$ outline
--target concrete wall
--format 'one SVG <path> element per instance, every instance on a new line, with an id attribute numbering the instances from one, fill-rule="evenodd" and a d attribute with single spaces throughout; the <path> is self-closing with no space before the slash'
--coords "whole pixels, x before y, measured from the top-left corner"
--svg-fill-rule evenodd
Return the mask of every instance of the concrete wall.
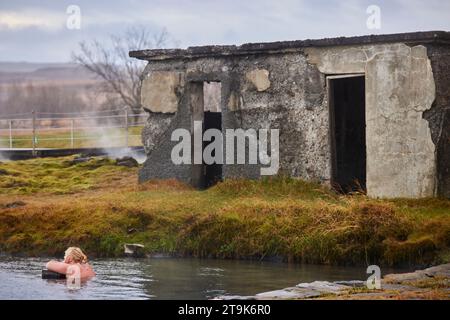
<path id="1" fill-rule="evenodd" d="M 432 140 L 428 121 L 423 118 L 423 113 L 430 109 L 435 98 L 435 84 L 432 70 L 426 47 L 422 46 L 410 47 L 404 44 L 379 45 L 341 48 L 307 49 L 308 61 L 316 65 L 322 73 L 329 74 L 352 73 L 366 73 L 366 136 L 367 158 L 367 188 L 369 196 L 378 197 L 425 197 L 434 195 L 436 183 L 436 163 L 435 146 Z"/>
<path id="2" fill-rule="evenodd" d="M 184 128 L 194 130 L 191 126 L 192 112 L 188 99 L 191 85 L 197 81 L 220 81 L 222 90 L 223 128 L 280 129 L 280 173 L 322 182 L 328 182 L 330 178 L 330 163 L 328 132 L 328 109 L 325 96 L 325 77 L 313 66 L 307 63 L 305 55 L 299 52 L 285 55 L 250 56 L 245 58 L 204 58 L 191 61 L 152 62 L 146 67 L 141 98 L 145 108 L 151 113 L 142 138 L 148 154 L 148 159 L 140 174 L 141 181 L 153 178 L 165 178 L 169 176 L 175 176 L 184 181 L 189 182 L 192 168 L 186 165 L 174 166 L 170 159 L 170 150 L 176 143 L 168 141 L 173 128 Z M 260 174 L 259 165 L 228 165 L 223 168 L 223 177 L 241 177 L 258 178 Z M 152 91 L 161 92 L 158 86 L 151 85 L 154 80 L 153 74 L 157 74 L 159 78 L 164 74 L 169 80 L 181 75 L 179 85 L 170 92 L 171 99 L 154 98 L 159 95 Z M 174 92 L 177 97 L 178 109 L 174 112 L 172 103 L 165 103 L 173 100 Z M 166 132 L 164 140 L 159 138 L 161 132 Z"/>
<path id="3" fill-rule="evenodd" d="M 436 147 L 437 185 L 437 194 L 445 197 L 450 198 L 450 47 L 441 45 L 431 45 L 426 47 L 428 48 L 428 55 L 432 66 L 436 87 L 436 99 L 431 109 L 424 112 L 424 117 L 429 123 L 432 139 Z"/>
<path id="4" fill-rule="evenodd" d="M 140 174 L 141 181 L 153 178 L 176 178 L 191 183 L 193 168 L 188 165 L 173 166 L 170 157 L 171 148 L 177 143 L 169 141 L 172 129 L 183 128 L 191 130 L 193 117 L 190 100 L 193 83 L 200 81 L 221 81 L 223 128 L 255 128 L 280 129 L 280 173 L 325 183 L 330 181 L 330 168 L 329 117 L 326 90 L 326 75 L 333 74 L 366 73 L 367 163 L 367 185 L 369 195 L 375 197 L 418 197 L 433 196 L 439 188 L 442 195 L 449 190 L 450 173 L 439 179 L 437 159 L 442 159 L 441 167 L 448 167 L 448 159 L 436 157 L 445 147 L 436 148 L 436 143 L 444 144 L 441 133 L 433 139 L 434 127 L 442 128 L 442 124 L 434 125 L 444 117 L 445 106 L 434 112 L 435 90 L 436 84 L 431 61 L 428 57 L 430 49 L 423 46 L 410 47 L 404 44 L 380 44 L 360 46 L 311 48 L 294 52 L 222 57 L 202 57 L 197 59 L 152 61 L 145 70 L 142 91 L 143 106 L 151 113 L 142 137 L 149 157 Z M 224 165 L 223 178 L 234 177 L 259 178 L 259 165 Z M 441 103 L 448 106 L 449 98 L 448 89 L 440 89 Z M 447 77 L 442 69 L 439 79 Z M 427 120 L 426 112 L 432 112 Z M 166 81 L 169 85 L 160 87 Z"/>

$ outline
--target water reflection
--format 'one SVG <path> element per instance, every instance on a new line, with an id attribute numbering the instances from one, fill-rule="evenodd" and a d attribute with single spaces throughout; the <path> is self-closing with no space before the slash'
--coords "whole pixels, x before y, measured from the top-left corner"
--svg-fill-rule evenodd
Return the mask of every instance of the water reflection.
<path id="1" fill-rule="evenodd" d="M 169 259 L 165 258 L 137 260 L 127 259 L 108 259 L 91 261 L 97 275 L 94 279 L 82 284 L 81 290 L 70 290 L 66 288 L 64 280 L 41 280 L 41 269 L 49 259 L 35 258 L 0 258 L 0 299 L 207 299 L 226 294 L 237 295 L 253 295 L 260 292 L 279 289 L 300 283 L 321 280 L 333 281 L 340 280 L 366 280 L 365 268 L 303 265 L 263 262 L 220 260 L 182 259 Z M 383 274 L 400 270 L 382 269 Z"/>

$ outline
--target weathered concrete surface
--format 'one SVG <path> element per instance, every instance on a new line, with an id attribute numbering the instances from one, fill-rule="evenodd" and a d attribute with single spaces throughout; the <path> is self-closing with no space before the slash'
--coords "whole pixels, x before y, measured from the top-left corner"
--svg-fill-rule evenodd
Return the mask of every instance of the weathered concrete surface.
<path id="1" fill-rule="evenodd" d="M 326 183 L 330 180 L 330 161 L 328 131 L 328 113 L 325 95 L 325 78 L 315 67 L 307 64 L 305 54 L 295 53 L 281 57 L 275 56 L 251 57 L 241 60 L 206 58 L 186 61 L 154 62 L 147 66 L 145 73 L 150 74 L 167 70 L 174 70 L 178 73 L 184 73 L 184 86 L 178 86 L 179 99 L 177 112 L 173 114 L 150 112 L 146 127 L 143 132 L 143 140 L 148 158 L 140 174 L 140 180 L 175 178 L 188 183 L 192 183 L 192 168 L 188 165 L 173 165 L 170 156 L 172 148 L 177 142 L 170 142 L 170 134 L 174 129 L 184 128 L 192 132 L 192 123 L 193 115 L 189 97 L 192 86 L 200 81 L 221 81 L 222 128 L 261 129 L 280 129 L 280 173 Z M 260 165 L 236 165 L 224 165 L 223 178 L 260 178 Z M 270 78 L 270 86 L 264 91 L 258 91 L 245 75 L 255 69 L 268 71 Z"/>
<path id="2" fill-rule="evenodd" d="M 390 44 L 392 45 L 369 46 L 342 48 L 312 48 L 306 50 L 309 62 L 316 65 L 323 74 L 362 73 L 366 74 L 366 133 L 367 167 L 367 187 L 368 195 L 374 197 L 426 197 L 435 195 L 436 179 L 436 161 L 435 146 L 432 140 L 428 121 L 423 118 L 423 113 L 430 109 L 435 98 L 435 84 L 430 61 L 427 55 L 427 49 L 423 46 L 410 47 L 403 44 Z"/>
<path id="3" fill-rule="evenodd" d="M 142 139 L 145 151 L 147 155 L 151 153 L 155 148 L 163 139 L 167 139 L 169 125 L 174 117 L 174 115 L 172 114 L 154 113 L 149 113 L 146 124 L 142 132 Z"/>
<path id="4" fill-rule="evenodd" d="M 237 57 L 260 54 L 275 53 L 291 53 L 305 48 L 316 47 L 331 47 L 382 44 L 389 43 L 428 44 L 450 44 L 450 33 L 445 31 L 425 31 L 423 32 L 402 33 L 398 34 L 370 35 L 363 36 L 300 40 L 257 43 L 247 43 L 240 46 L 228 45 L 223 46 L 217 45 L 194 47 L 190 47 L 186 49 L 153 49 L 133 51 L 129 53 L 130 57 L 151 61 L 177 60 L 202 58 L 207 57 Z"/>
<path id="5" fill-rule="evenodd" d="M 256 69 L 246 73 L 246 78 L 251 82 L 258 92 L 261 92 L 266 90 L 270 87 L 269 72 L 268 70 L 264 69 Z"/>
<path id="6" fill-rule="evenodd" d="M 183 84 L 182 74 L 170 71 L 154 71 L 142 80 L 141 95 L 141 102 L 144 108 L 156 113 L 175 113 L 178 108 L 178 100 L 177 91 Z"/>
<path id="7" fill-rule="evenodd" d="M 450 45 L 427 45 L 427 51 L 432 67 L 436 85 L 436 99 L 431 109 L 424 112 L 424 117 L 429 123 L 433 141 L 437 148 L 436 157 L 437 155 L 437 195 L 450 198 Z"/>

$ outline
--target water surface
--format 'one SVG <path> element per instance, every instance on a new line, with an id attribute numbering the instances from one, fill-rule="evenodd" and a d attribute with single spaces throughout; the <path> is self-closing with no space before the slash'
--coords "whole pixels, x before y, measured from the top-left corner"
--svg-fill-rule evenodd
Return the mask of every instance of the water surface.
<path id="1" fill-rule="evenodd" d="M 86 283 L 78 290 L 69 290 L 66 286 L 64 280 L 41 280 L 41 269 L 49 259 L 39 258 L 16 258 L 0 257 L 0 299 L 210 299 L 220 295 L 253 295 L 261 292 L 280 289 L 298 284 L 302 282 L 310 282 L 318 280 L 334 281 L 341 280 L 363 280 L 367 279 L 365 267 L 344 267 L 290 264 L 270 262 L 240 261 L 226 260 L 157 258 L 137 260 L 129 259 L 105 259 L 90 261 L 98 275 Z M 382 269 L 383 274 L 391 273 L 400 270 Z"/>

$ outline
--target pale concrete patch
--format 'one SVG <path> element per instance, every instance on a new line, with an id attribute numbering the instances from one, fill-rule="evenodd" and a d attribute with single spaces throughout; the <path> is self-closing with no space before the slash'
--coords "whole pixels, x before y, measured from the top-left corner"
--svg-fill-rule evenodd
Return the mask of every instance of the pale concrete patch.
<path id="1" fill-rule="evenodd" d="M 246 78 L 253 84 L 257 91 L 261 92 L 267 90 L 270 86 L 271 84 L 269 78 L 269 71 L 265 69 L 256 69 L 246 73 Z"/>
<path id="2" fill-rule="evenodd" d="M 141 96 L 141 102 L 144 108 L 156 113 L 175 113 L 178 109 L 178 97 L 176 93 L 178 87 L 183 84 L 182 73 L 167 71 L 153 71 L 142 81 Z"/>

